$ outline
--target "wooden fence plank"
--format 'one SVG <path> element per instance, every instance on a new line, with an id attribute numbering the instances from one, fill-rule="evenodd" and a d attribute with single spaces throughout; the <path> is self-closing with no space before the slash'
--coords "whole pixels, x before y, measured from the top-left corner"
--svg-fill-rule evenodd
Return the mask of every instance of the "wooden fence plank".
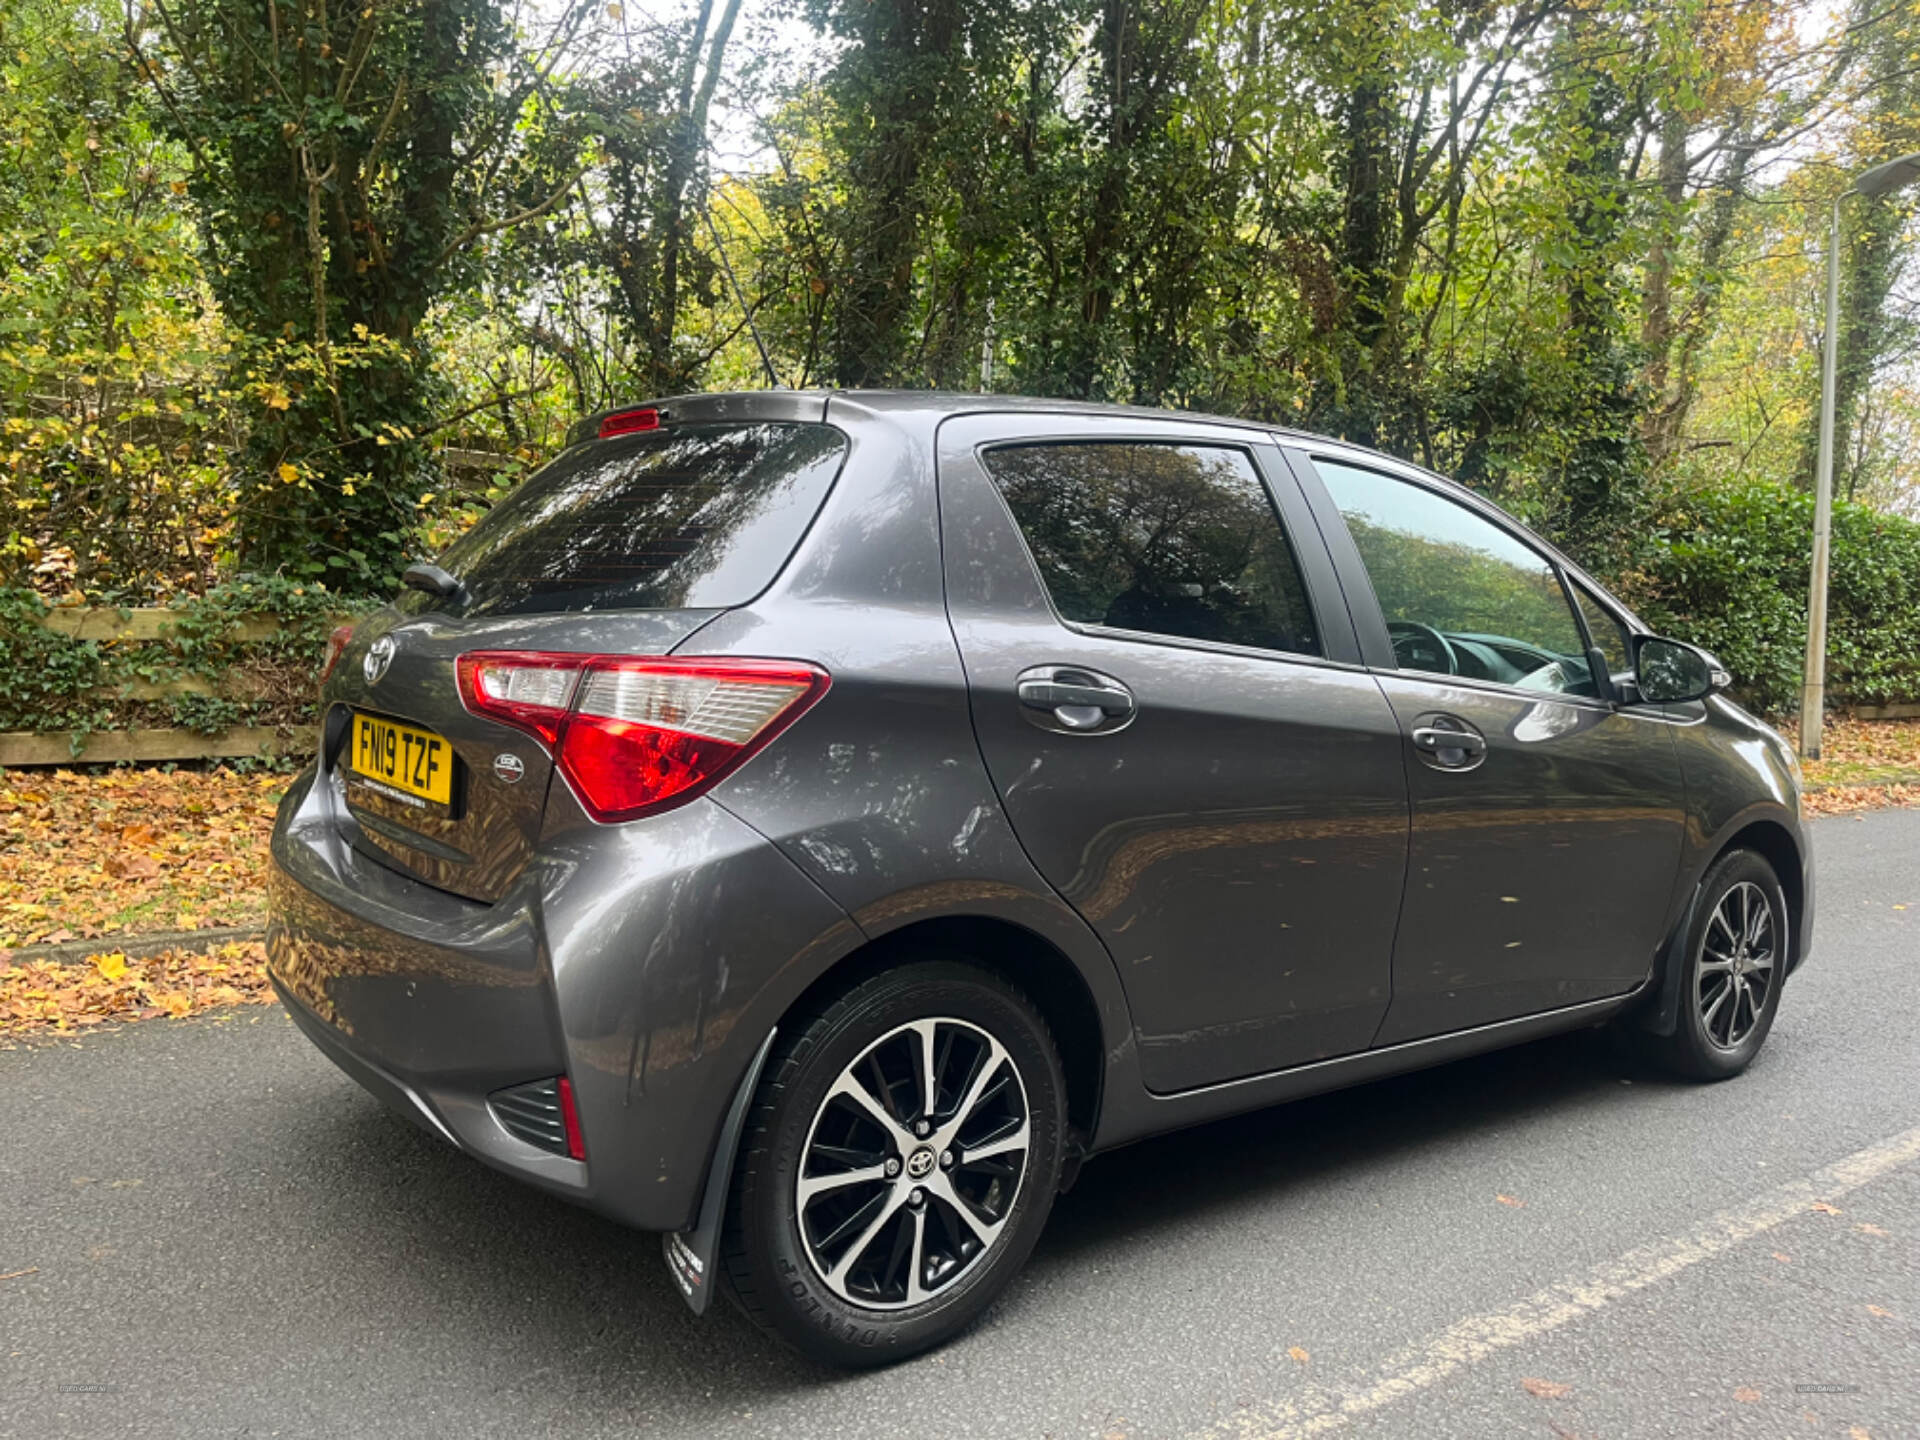
<path id="1" fill-rule="evenodd" d="M 140 763 L 239 757 L 298 756 L 312 753 L 315 746 L 315 727 L 303 726 L 283 730 L 272 727 L 239 727 L 211 737 L 180 729 L 97 731 L 88 736 L 78 757 L 73 755 L 68 733 L 40 735 L 27 732 L 0 734 L 0 767 L 56 766 L 124 761 Z"/>
<path id="2" fill-rule="evenodd" d="M 161 681 L 130 679 L 98 687 L 92 693 L 101 699 L 143 701 L 163 700 L 186 695 L 217 695 L 238 700 L 259 700 L 268 698 L 268 688 L 258 676 L 236 666 L 217 681 L 194 674 Z"/>
<path id="3" fill-rule="evenodd" d="M 163 639 L 178 617 L 174 611 L 161 607 L 134 608 L 125 614 L 111 607 L 63 607 L 49 610 L 39 622 L 47 629 L 83 640 L 110 641 L 149 641 Z M 283 628 L 283 620 L 273 615 L 254 615 L 238 619 L 233 634 L 241 641 L 259 641 L 267 639 Z"/>
<path id="4" fill-rule="evenodd" d="M 198 676 L 189 676 L 167 681 L 157 682 L 137 679 L 97 688 L 94 693 L 102 698 L 141 701 L 162 700 L 189 694 L 216 695 L 219 689 L 211 682 Z"/>
<path id="5" fill-rule="evenodd" d="M 443 463 L 451 467 L 494 471 L 517 470 L 525 468 L 524 462 L 517 457 L 496 452 L 474 450 L 448 446 L 440 451 Z"/>

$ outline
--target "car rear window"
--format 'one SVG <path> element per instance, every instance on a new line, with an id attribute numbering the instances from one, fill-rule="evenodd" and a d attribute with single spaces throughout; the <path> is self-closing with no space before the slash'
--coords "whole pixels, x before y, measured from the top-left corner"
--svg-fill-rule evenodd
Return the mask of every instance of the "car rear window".
<path id="1" fill-rule="evenodd" d="M 467 616 L 621 608 L 721 608 L 749 602 L 776 577 L 813 520 L 847 453 L 846 436 L 826 425 L 790 423 L 679 426 L 580 446 L 563 453 L 503 500 L 437 560 L 467 587 Z M 398 603 L 402 611 L 419 612 L 445 603 L 411 590 Z"/>

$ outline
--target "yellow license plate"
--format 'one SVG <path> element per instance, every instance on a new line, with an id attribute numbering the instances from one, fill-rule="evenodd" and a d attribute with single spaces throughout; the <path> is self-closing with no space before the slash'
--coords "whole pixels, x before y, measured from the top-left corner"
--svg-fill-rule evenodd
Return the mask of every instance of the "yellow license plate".
<path id="1" fill-rule="evenodd" d="M 433 732 L 356 712 L 350 758 L 351 768 L 358 776 L 415 797 L 445 805 L 451 802 L 453 762 L 449 742 Z"/>

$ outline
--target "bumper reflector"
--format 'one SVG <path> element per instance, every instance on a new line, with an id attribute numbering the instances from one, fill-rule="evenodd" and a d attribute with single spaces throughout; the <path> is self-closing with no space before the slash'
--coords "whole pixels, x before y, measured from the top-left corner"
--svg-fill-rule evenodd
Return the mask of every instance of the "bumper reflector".
<path id="1" fill-rule="evenodd" d="M 497 1091 L 489 1097 L 489 1105 L 501 1125 L 516 1138 L 545 1151 L 583 1161 L 584 1149 L 570 1083 L 563 1075 Z"/>
<path id="2" fill-rule="evenodd" d="M 558 1077 L 558 1092 L 568 1154 L 574 1159 L 582 1161 L 585 1157 L 584 1144 L 578 1120 L 571 1083 L 567 1076 Z"/>

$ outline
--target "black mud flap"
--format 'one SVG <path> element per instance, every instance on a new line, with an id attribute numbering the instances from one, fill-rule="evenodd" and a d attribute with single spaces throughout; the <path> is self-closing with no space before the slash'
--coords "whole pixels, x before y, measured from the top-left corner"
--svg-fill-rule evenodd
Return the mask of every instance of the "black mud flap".
<path id="1" fill-rule="evenodd" d="M 1687 967 L 1686 945 L 1701 892 L 1697 883 L 1675 931 L 1664 948 L 1661 957 L 1659 985 L 1653 999 L 1642 1007 L 1635 1023 L 1641 1030 L 1659 1036 L 1670 1036 L 1677 1031 L 1683 975 Z"/>
<path id="2" fill-rule="evenodd" d="M 715 1269 L 731 1179 L 731 1173 L 746 1116 L 777 1031 L 770 1031 L 741 1081 L 726 1116 L 713 1157 L 694 1230 L 667 1233 L 663 1237 L 663 1251 L 670 1274 L 695 1315 L 702 1315 L 710 1305 L 716 1280 Z"/>

